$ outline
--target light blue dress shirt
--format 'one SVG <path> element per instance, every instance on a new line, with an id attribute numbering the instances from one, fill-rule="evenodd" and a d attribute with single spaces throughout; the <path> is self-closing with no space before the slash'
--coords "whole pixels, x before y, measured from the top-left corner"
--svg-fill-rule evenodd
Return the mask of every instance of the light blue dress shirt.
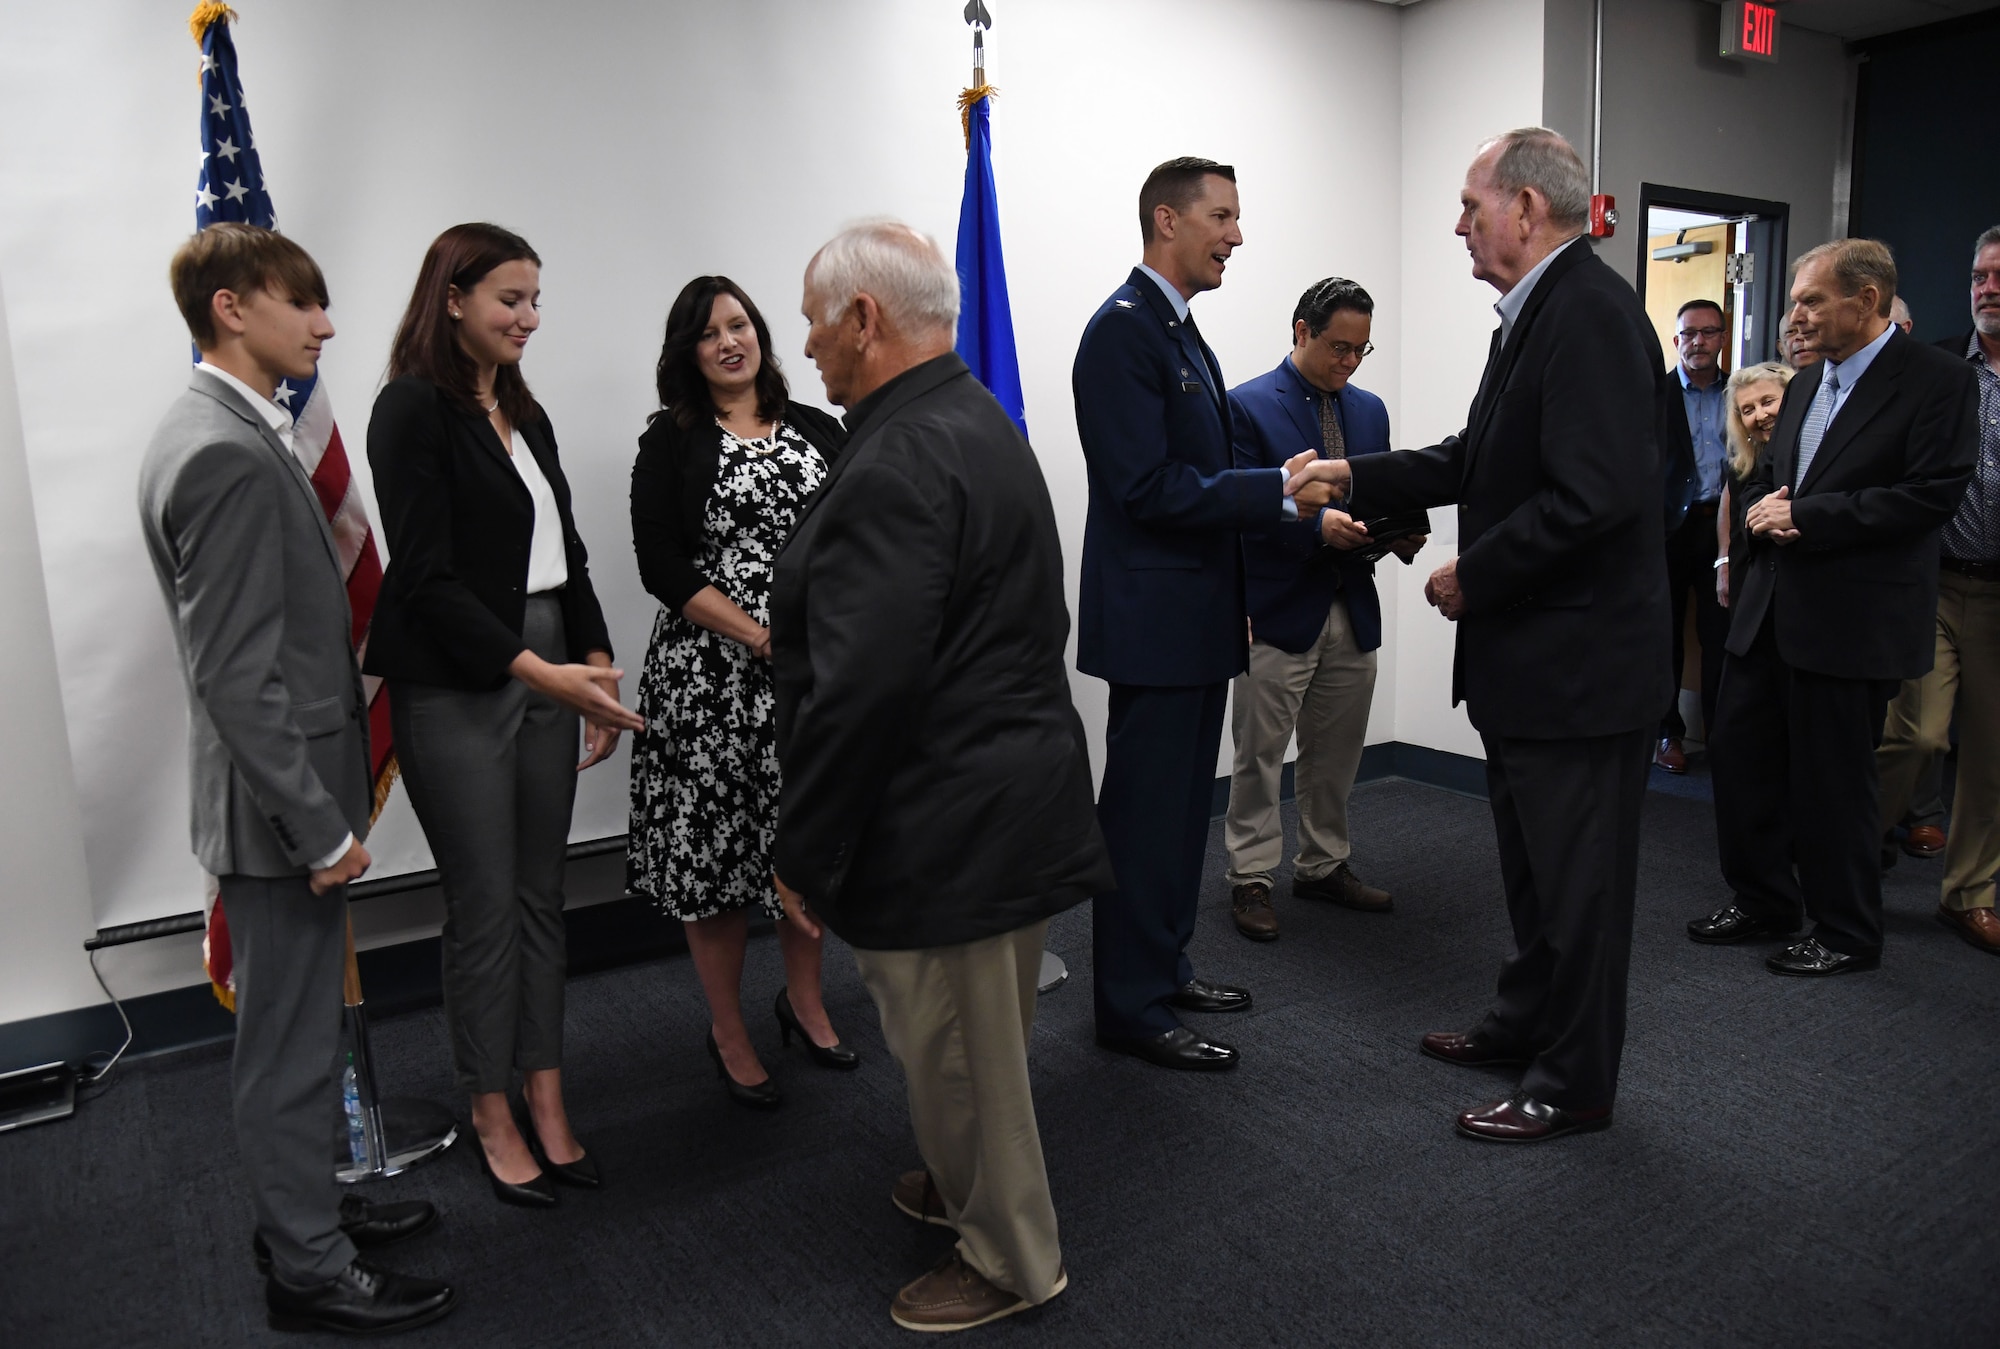
<path id="1" fill-rule="evenodd" d="M 1493 306 L 1501 319 L 1501 340 L 1503 347 L 1511 336 L 1512 327 L 1540 279 L 1557 257 L 1584 237 L 1580 234 L 1559 245 L 1525 275 Z"/>
<path id="2" fill-rule="evenodd" d="M 1727 458 L 1726 433 L 1727 381 L 1719 376 L 1705 390 L 1690 383 L 1685 366 L 1676 366 L 1684 395 L 1684 406 L 1694 450 L 1697 470 L 1697 501 L 1703 503 L 1713 503 L 1719 500 L 1723 483 L 1723 471 Z"/>

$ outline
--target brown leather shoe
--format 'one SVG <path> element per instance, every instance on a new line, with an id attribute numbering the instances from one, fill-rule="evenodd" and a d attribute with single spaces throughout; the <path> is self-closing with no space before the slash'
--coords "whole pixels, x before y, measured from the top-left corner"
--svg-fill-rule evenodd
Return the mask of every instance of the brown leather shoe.
<path id="1" fill-rule="evenodd" d="M 1269 886 L 1260 882 L 1251 882 L 1232 888 L 1232 916 L 1237 930 L 1247 939 L 1263 942 L 1276 940 L 1279 935 L 1277 918 L 1270 897 Z"/>
<path id="2" fill-rule="evenodd" d="M 2000 954 L 2000 919 L 1993 908 L 1985 907 L 1959 911 L 1940 906 L 1936 915 L 1938 922 L 1955 932 L 1976 948 L 1991 954 Z"/>
<path id="3" fill-rule="evenodd" d="M 1331 873 L 1313 879 L 1293 878 L 1293 893 L 1295 897 L 1326 901 L 1363 912 L 1385 913 L 1393 910 L 1391 893 L 1364 883 L 1344 860 Z"/>
<path id="4" fill-rule="evenodd" d="M 1027 1309 L 1032 1305 L 1021 1297 L 996 1286 L 968 1265 L 955 1247 L 931 1271 L 903 1287 L 892 1302 L 891 1317 L 897 1325 L 914 1331 L 947 1332 L 973 1328 Z M 1051 1298 L 1067 1287 L 1066 1272 L 1059 1272 Z"/>
<path id="5" fill-rule="evenodd" d="M 1572 1133 L 1608 1128 L 1611 1123 L 1611 1108 L 1571 1111 L 1544 1104 L 1523 1092 L 1512 1097 L 1460 1114 L 1457 1120 L 1457 1131 L 1465 1136 L 1491 1142 L 1528 1143 L 1545 1141 Z"/>
<path id="6" fill-rule="evenodd" d="M 917 1221 L 948 1228 L 954 1228 L 938 1191 L 927 1170 L 922 1168 L 901 1174 L 892 1190 L 892 1201 L 897 1209 Z"/>
<path id="7" fill-rule="evenodd" d="M 1689 770 L 1681 739 L 1673 737 L 1664 737 L 1659 740 L 1654 757 L 1654 763 L 1666 772 L 1678 775 L 1684 774 Z"/>
<path id="8" fill-rule="evenodd" d="M 1430 1032 L 1420 1041 L 1420 1051 L 1427 1056 L 1462 1066 L 1523 1066 L 1529 1062 L 1528 1056 L 1520 1051 L 1491 1043 L 1473 1032 Z"/>
<path id="9" fill-rule="evenodd" d="M 1946 848 L 1947 836 L 1943 829 L 1932 825 L 1916 825 L 1908 829 L 1901 846 L 1904 854 L 1921 859 L 1931 859 L 1940 855 Z"/>

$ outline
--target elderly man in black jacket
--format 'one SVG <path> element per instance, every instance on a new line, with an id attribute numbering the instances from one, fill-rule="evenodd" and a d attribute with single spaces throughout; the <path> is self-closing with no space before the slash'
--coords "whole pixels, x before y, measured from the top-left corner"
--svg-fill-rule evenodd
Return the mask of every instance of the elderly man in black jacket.
<path id="1" fill-rule="evenodd" d="M 1459 503 L 1459 556 L 1433 573 L 1425 594 L 1459 628 L 1453 688 L 1482 737 L 1515 951 L 1503 965 L 1493 1010 L 1473 1030 L 1425 1035 L 1422 1052 L 1462 1066 L 1526 1065 L 1520 1089 L 1511 1097 L 1459 1115 L 1459 1131 L 1488 1141 L 1531 1142 L 1609 1125 L 1624 1037 L 1642 803 L 1653 736 L 1669 694 L 1662 463 L 1679 398 L 1650 323 L 1630 287 L 1593 253 L 1586 237 L 1589 179 L 1572 147 L 1552 130 L 1524 127 L 1484 146 L 1467 175 L 1457 233 L 1467 240 L 1475 275 L 1502 293 L 1489 359 L 1464 433 L 1430 449 L 1314 464 L 1305 475 L 1351 486 L 1370 511 L 1393 512 Z"/>
<path id="2" fill-rule="evenodd" d="M 806 351 L 819 367 L 830 400 L 846 408 L 850 442 L 778 559 L 771 604 L 778 746 L 783 778 L 773 859 L 788 918 L 815 932 L 821 919 L 853 947 L 891 1051 L 904 1069 L 915 1135 L 927 1169 L 901 1178 L 892 1198 L 909 1216 L 955 1228 L 960 1240 L 945 1261 L 897 1293 L 891 1317 L 912 1330 L 960 1330 L 1040 1304 L 1066 1287 L 1029 1084 L 1026 1053 L 1047 919 L 1113 883 L 1096 819 L 1083 729 L 1069 698 L 1061 553 L 1052 505 L 1035 457 L 1003 410 L 952 351 L 958 296 L 957 274 L 932 241 L 897 223 L 874 223 L 846 230 L 817 253 L 805 276 Z"/>

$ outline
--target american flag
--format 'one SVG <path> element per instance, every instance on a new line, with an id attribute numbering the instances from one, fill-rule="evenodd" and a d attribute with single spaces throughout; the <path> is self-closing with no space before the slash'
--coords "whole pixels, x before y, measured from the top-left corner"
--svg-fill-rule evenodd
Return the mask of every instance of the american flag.
<path id="1" fill-rule="evenodd" d="M 190 28 L 201 49 L 201 161 L 195 196 L 196 230 L 223 220 L 276 230 L 276 216 L 252 133 L 229 26 L 234 14 L 226 5 L 205 0 L 190 17 Z M 301 382 L 280 382 L 274 400 L 294 416 L 293 448 L 310 479 L 331 526 L 345 575 L 357 654 L 363 651 L 383 572 L 366 513 L 326 393 L 316 376 Z M 387 695 L 379 678 L 364 677 L 364 695 L 369 702 L 374 808 L 378 813 L 396 776 Z M 233 1010 L 234 994 L 227 927 L 219 897 L 212 900 L 203 952 L 205 965 L 219 999 Z"/>

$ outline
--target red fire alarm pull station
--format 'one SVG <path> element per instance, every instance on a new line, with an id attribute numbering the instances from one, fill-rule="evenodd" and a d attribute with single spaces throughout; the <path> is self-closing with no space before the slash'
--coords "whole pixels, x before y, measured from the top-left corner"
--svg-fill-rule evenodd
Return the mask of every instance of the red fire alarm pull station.
<path id="1" fill-rule="evenodd" d="M 1618 217 L 1614 195 L 1598 194 L 1591 197 L 1589 233 L 1591 237 L 1602 238 L 1614 235 Z"/>
<path id="2" fill-rule="evenodd" d="M 1754 0 L 1728 0 L 1721 6 L 1720 55 L 1737 59 L 1776 62 L 1779 27 L 1778 11 L 1774 4 L 1758 3 Z"/>

